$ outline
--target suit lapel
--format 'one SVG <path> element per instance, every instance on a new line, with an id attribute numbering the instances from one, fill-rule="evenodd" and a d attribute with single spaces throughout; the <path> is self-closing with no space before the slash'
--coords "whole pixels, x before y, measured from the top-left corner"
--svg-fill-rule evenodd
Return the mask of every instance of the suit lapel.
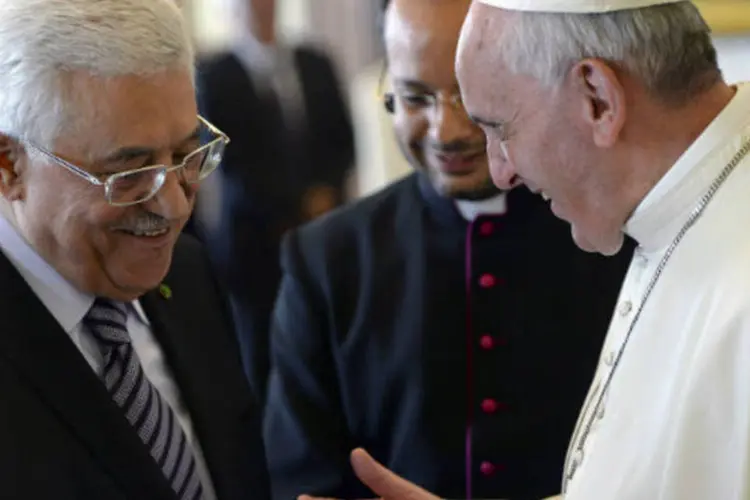
<path id="1" fill-rule="evenodd" d="M 227 60 L 228 71 L 229 75 L 226 80 L 229 82 L 239 82 L 240 87 L 242 87 L 242 92 L 238 94 L 249 100 L 248 102 L 256 103 L 259 99 L 258 89 L 257 89 L 252 77 L 242 61 L 235 54 L 231 54 Z M 229 89 L 233 91 L 239 90 L 236 88 Z"/>
<path id="2" fill-rule="evenodd" d="M 0 253 L 0 315 L 3 319 L 3 327 L 0 336 L 0 353 L 19 373 L 19 379 L 28 386 L 71 431 L 90 452 L 94 460 L 102 466 L 130 498 L 174 500 L 174 496 L 161 472 L 98 378 L 69 337 L 43 305 L 9 261 Z"/>
<path id="3" fill-rule="evenodd" d="M 250 414 L 254 416 L 249 389 L 244 383 L 239 362 L 235 366 L 233 357 L 237 356 L 237 347 L 226 341 L 229 330 L 223 329 L 222 305 L 214 301 L 214 290 L 203 290 L 195 285 L 198 280 L 188 272 L 189 281 L 182 283 L 172 275 L 165 278 L 174 294 L 168 299 L 157 290 L 147 293 L 140 301 L 151 323 L 152 330 L 160 344 L 188 411 L 215 488 L 218 498 L 243 498 L 247 491 L 239 479 L 252 473 L 251 468 L 259 465 L 247 462 L 247 451 L 251 441 L 246 420 Z"/>

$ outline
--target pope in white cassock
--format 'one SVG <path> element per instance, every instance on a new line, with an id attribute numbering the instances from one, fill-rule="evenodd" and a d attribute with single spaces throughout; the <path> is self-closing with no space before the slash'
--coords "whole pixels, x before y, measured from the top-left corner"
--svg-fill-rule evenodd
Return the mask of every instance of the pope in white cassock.
<path id="1" fill-rule="evenodd" d="M 463 29 L 456 66 L 467 110 L 486 132 L 493 179 L 503 189 L 522 183 L 550 199 L 552 212 L 571 223 L 573 238 L 581 248 L 606 254 L 616 253 L 626 234 L 639 244 L 622 290 L 592 385 L 571 440 L 560 489 L 565 500 L 750 500 L 750 84 L 726 85 L 718 68 L 708 28 L 692 2 L 668 0 L 477 0 L 472 7 Z M 363 450 L 356 450 L 351 460 L 361 479 L 385 500 L 424 500 L 436 498 L 375 464 Z"/>

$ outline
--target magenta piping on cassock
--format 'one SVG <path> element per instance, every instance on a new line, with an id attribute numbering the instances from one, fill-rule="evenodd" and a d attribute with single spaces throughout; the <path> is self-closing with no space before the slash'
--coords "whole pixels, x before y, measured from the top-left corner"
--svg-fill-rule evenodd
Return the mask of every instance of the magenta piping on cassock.
<path id="1" fill-rule="evenodd" d="M 466 307 L 466 317 L 465 326 L 467 345 L 467 414 L 465 440 L 465 485 L 466 490 L 465 494 L 467 500 L 472 500 L 472 474 L 473 470 L 472 433 L 474 411 L 473 404 L 473 342 L 472 301 L 472 245 L 474 226 L 474 220 L 467 226 L 465 249 Z"/>

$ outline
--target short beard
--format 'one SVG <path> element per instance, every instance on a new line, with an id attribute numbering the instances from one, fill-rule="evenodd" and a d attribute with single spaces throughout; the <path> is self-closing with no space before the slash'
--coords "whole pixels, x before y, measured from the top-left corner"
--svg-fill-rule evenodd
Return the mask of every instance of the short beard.
<path id="1" fill-rule="evenodd" d="M 471 187 L 465 188 L 451 188 L 448 186 L 438 186 L 438 190 L 440 194 L 451 199 L 467 201 L 482 201 L 496 196 L 504 192 L 496 186 L 489 177 L 486 181 Z"/>

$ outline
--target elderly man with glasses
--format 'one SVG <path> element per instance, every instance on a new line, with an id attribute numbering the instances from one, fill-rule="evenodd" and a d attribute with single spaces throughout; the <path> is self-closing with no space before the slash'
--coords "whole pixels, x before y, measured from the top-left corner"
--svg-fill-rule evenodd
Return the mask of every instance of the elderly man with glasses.
<path id="1" fill-rule="evenodd" d="M 192 210 L 197 186 L 219 163 L 229 138 L 197 114 L 192 71 L 193 54 L 181 15 L 173 0 L 5 0 L 0 3 L 0 313 L 0 477 L 2 498 L 57 499 L 266 499 L 267 485 L 257 409 L 246 381 L 226 307 L 198 244 L 180 234 Z"/>

